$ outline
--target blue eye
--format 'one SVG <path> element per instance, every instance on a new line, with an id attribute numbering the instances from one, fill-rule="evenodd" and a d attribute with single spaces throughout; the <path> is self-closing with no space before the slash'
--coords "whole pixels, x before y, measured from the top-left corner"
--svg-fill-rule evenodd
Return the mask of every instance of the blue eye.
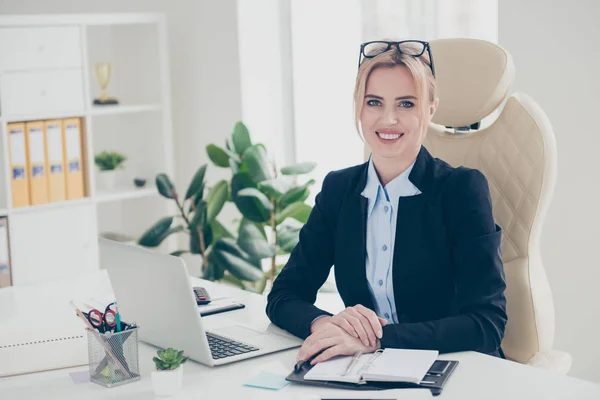
<path id="1" fill-rule="evenodd" d="M 378 100 L 371 99 L 373 100 L 368 100 L 366 104 L 369 106 L 376 106 L 381 105 L 381 102 Z"/>
<path id="2" fill-rule="evenodd" d="M 409 101 L 403 101 L 399 103 L 399 106 L 405 108 L 412 108 L 414 105 L 415 104 Z"/>

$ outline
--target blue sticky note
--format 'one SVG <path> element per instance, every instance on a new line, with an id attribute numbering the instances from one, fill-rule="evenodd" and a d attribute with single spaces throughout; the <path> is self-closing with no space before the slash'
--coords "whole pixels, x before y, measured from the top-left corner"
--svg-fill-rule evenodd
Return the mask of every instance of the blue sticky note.
<path id="1" fill-rule="evenodd" d="M 89 371 L 85 370 L 87 371 L 83 371 L 71 372 L 69 373 L 73 382 L 73 383 L 78 384 L 90 382 L 90 378 Z"/>
<path id="2" fill-rule="evenodd" d="M 248 382 L 244 383 L 244 387 L 245 386 L 268 389 L 273 390 L 278 390 L 287 386 L 291 383 L 285 380 L 285 376 L 275 374 L 263 371 L 249 380 Z"/>

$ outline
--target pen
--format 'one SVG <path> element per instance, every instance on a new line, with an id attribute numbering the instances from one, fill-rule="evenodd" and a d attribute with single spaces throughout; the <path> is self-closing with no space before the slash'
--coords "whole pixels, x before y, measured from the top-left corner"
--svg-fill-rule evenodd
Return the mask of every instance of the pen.
<path id="1" fill-rule="evenodd" d="M 362 356 L 362 352 L 356 352 L 352 358 L 347 368 L 343 374 L 341 375 L 344 376 L 348 374 L 349 374 L 352 369 L 357 362 L 361 354 Z"/>
<path id="2" fill-rule="evenodd" d="M 116 317 L 116 321 L 115 332 L 120 332 L 121 330 L 121 322 L 120 315 L 118 309 L 117 303 L 115 301 Z"/>

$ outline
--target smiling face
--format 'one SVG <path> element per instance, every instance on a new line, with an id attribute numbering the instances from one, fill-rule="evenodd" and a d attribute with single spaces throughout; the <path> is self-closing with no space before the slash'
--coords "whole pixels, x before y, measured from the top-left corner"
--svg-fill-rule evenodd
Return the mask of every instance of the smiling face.
<path id="1" fill-rule="evenodd" d="M 425 135 L 425 129 L 436 108 L 434 104 L 430 105 L 428 100 L 419 95 L 412 74 L 406 66 L 379 67 L 372 71 L 367 80 L 360 119 L 363 136 L 373 152 L 373 160 L 375 164 L 393 161 L 409 165 L 415 159 L 418 154 Z M 426 107 L 422 104 L 423 100 L 428 103 Z M 424 114 L 419 110 L 427 110 Z"/>

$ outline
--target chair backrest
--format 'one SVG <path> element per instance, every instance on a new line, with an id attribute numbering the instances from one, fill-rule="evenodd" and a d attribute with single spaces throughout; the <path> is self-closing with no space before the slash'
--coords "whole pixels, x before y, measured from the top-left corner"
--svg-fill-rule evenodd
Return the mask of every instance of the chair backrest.
<path id="1" fill-rule="evenodd" d="M 495 222 L 503 228 L 502 254 L 507 283 L 506 293 L 508 321 L 502 346 L 507 358 L 526 364 L 536 352 L 551 350 L 554 339 L 554 307 L 551 293 L 540 255 L 540 239 L 542 224 L 551 199 L 556 178 L 556 146 L 553 130 L 547 117 L 534 100 L 523 94 L 509 95 L 509 89 L 514 78 L 515 68 L 510 54 L 498 45 L 486 41 L 473 39 L 439 39 L 431 42 L 432 55 L 435 63 L 440 105 L 429 128 L 424 144 L 431 154 L 455 166 L 462 165 L 480 170 L 488 180 L 492 198 Z M 469 127 L 498 112 L 498 118 L 487 127 L 475 130 L 460 130 L 456 128 Z"/>

